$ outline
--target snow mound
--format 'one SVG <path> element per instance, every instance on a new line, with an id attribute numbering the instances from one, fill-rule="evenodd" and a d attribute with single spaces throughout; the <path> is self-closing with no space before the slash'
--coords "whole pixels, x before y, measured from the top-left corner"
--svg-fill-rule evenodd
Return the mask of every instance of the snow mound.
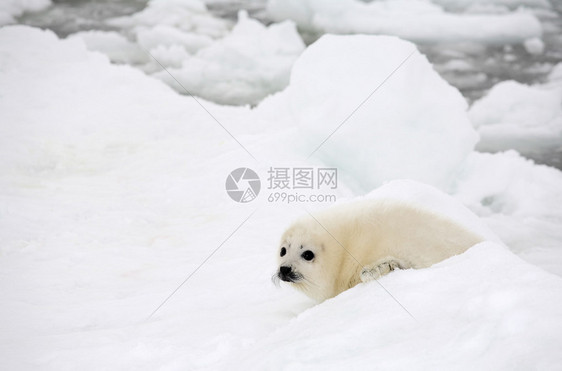
<path id="1" fill-rule="evenodd" d="M 446 190 L 455 173 L 476 142 L 477 136 L 466 114 L 467 104 L 461 94 L 438 75 L 424 56 L 420 54 L 412 43 L 394 37 L 361 35 L 345 36 L 326 35 L 308 47 L 294 65 L 289 87 L 267 103 L 262 108 L 285 114 L 275 124 L 281 126 L 297 126 L 299 130 L 297 135 L 304 155 L 311 154 L 330 166 L 335 166 L 346 174 L 348 182 L 355 183 L 363 190 L 370 190 L 389 180 L 408 177 Z"/>
<path id="2" fill-rule="evenodd" d="M 184 141 L 182 145 L 189 143 L 193 150 L 209 147 L 209 142 L 205 143 L 208 133 L 213 132 L 223 138 L 228 135 L 215 123 L 206 127 L 195 124 L 199 119 L 210 124 L 215 121 L 190 98 L 177 95 L 167 86 L 158 80 L 144 77 L 142 72 L 130 66 L 112 66 L 106 57 L 97 53 L 90 53 L 79 38 L 60 40 L 51 32 L 20 26 L 10 26 L 2 29 L 0 51 L 14 57 L 3 59 L 0 80 L 0 111 L 4 125 L 10 124 L 0 137 L 0 149 L 5 160 L 0 166 L 4 168 L 19 163 L 31 171 L 46 172 L 99 171 L 121 163 L 116 160 L 148 139 L 160 138 L 161 142 L 188 133 L 193 140 Z M 148 109 L 153 111 L 146 116 Z"/>
<path id="3" fill-rule="evenodd" d="M 169 68 L 170 75 L 164 71 L 154 74 L 181 93 L 185 93 L 183 86 L 192 94 L 223 104 L 256 104 L 265 97 L 284 88 L 288 85 L 292 65 L 305 47 L 293 23 L 288 21 L 266 27 L 259 22 L 249 18 L 245 11 L 240 11 L 238 22 L 230 34 L 182 62 L 181 68 Z M 184 86 L 176 84 L 174 77 Z"/>
<path id="4" fill-rule="evenodd" d="M 128 40 L 122 35 L 116 32 L 108 31 L 84 31 L 75 33 L 69 36 L 68 39 L 78 38 L 83 40 L 89 50 L 104 53 L 112 62 L 119 63 L 123 63 L 135 65 L 149 63 L 149 56 L 143 50 L 133 43 Z"/>
<path id="5" fill-rule="evenodd" d="M 154 27 L 165 25 L 182 31 L 199 35 L 204 35 L 214 38 L 219 38 L 227 34 L 230 28 L 230 22 L 213 16 L 208 10 L 204 2 L 197 0 L 150 0 L 145 8 L 141 11 L 131 16 L 127 16 L 110 19 L 106 22 L 112 26 L 121 27 L 129 30 L 134 33 L 138 30 L 150 29 Z"/>
<path id="6" fill-rule="evenodd" d="M 361 369 L 368 365 L 376 365 L 377 369 L 392 370 L 445 368 L 455 370 L 490 369 L 499 370 L 556 368 L 560 363 L 559 345 L 562 340 L 562 278 L 547 273 L 524 262 L 502 247 L 490 242 L 485 242 L 471 248 L 465 253 L 442 262 L 428 269 L 397 271 L 374 282 L 359 285 L 298 315 L 292 322 L 241 351 L 239 356 L 227 360 L 226 364 L 235 364 L 241 369 L 259 369 L 278 370 Z M 411 317 L 380 285 L 385 287 L 415 318 Z"/>
<path id="7" fill-rule="evenodd" d="M 543 41 L 539 38 L 530 38 L 532 39 L 525 40 L 523 44 L 526 51 L 530 54 L 535 55 L 539 55 L 543 53 L 545 49 L 545 45 Z"/>
<path id="8" fill-rule="evenodd" d="M 136 42 L 136 47 L 151 56 L 140 68 L 149 74 L 153 75 L 183 94 L 189 93 L 217 103 L 233 105 L 256 104 L 265 97 L 286 87 L 288 83 L 292 65 L 305 46 L 298 33 L 294 24 L 290 21 L 265 26 L 256 20 L 250 19 L 245 11 L 240 11 L 237 22 L 232 29 L 231 22 L 213 16 L 207 9 L 205 4 L 198 0 L 177 0 L 171 1 L 151 0 L 145 9 L 131 16 L 118 18 L 107 21 L 110 25 L 122 28 L 123 32 Z M 116 52 L 112 49 L 106 52 L 112 60 L 136 59 L 137 51 L 129 48 L 123 48 L 122 52 L 126 56 L 115 56 Z M 83 35 L 87 44 L 94 50 L 105 51 L 100 47 L 95 47 L 92 35 Z M 116 46 L 124 43 L 113 41 L 111 45 Z M 110 41 L 106 35 L 104 41 Z"/>
<path id="9" fill-rule="evenodd" d="M 180 67 L 183 62 L 201 49 L 210 46 L 214 41 L 223 37 L 229 33 L 232 26 L 230 21 L 221 19 L 214 16 L 209 12 L 205 4 L 199 0 L 150 0 L 143 10 L 130 16 L 115 18 L 106 21 L 109 25 L 120 28 L 122 32 L 137 44 L 146 54 L 150 53 L 153 56 L 148 58 L 148 63 L 141 67 L 146 73 L 162 72 L 161 64 L 165 67 Z M 156 62 L 152 57 L 156 58 Z"/>
<path id="10" fill-rule="evenodd" d="M 513 151 L 493 154 L 475 152 L 470 155 L 462 174 L 460 174 L 454 196 L 483 219 L 491 229 L 515 252 L 521 257 L 554 273 L 562 276 L 562 251 L 561 247 L 562 233 L 560 226 L 562 219 L 562 209 L 558 206 L 562 205 L 562 172 L 552 167 L 537 165 Z"/>
<path id="11" fill-rule="evenodd" d="M 191 98 L 179 95 L 159 80 L 148 77 L 133 67 L 112 65 L 105 56 L 88 51 L 80 38 L 60 40 L 51 32 L 22 26 L 0 28 L 0 189 L 0 212 L 3 220 L 0 226 L 0 295 L 4 298 L 0 310 L 0 359 L 0 369 L 37 369 L 54 370 L 67 368 L 96 369 L 109 367 L 126 368 L 133 364 L 139 369 L 157 368 L 168 361 L 150 351 L 157 364 L 147 360 L 139 350 L 147 346 L 163 356 L 167 344 L 139 345 L 138 340 L 118 342 L 115 337 L 116 326 L 131 324 L 131 329 L 143 322 L 169 289 L 197 262 L 201 262 L 236 226 L 246 212 L 228 198 L 224 188 L 225 175 L 248 160 L 247 156 L 223 129 Z M 215 106 L 209 109 L 219 118 L 240 116 L 246 109 Z M 86 328 L 109 329 L 112 335 L 91 332 Z M 202 338 L 191 334 L 187 343 L 197 344 Z M 226 216 L 234 224 L 219 227 Z M 204 342 L 212 341 L 212 335 L 206 334 Z M 262 281 L 268 289 L 270 283 L 266 277 Z M 181 347 L 190 347 L 184 340 Z"/>
<path id="12" fill-rule="evenodd" d="M 530 156 L 537 155 L 537 151 L 546 153 L 562 150 L 562 84 L 530 86 L 513 81 L 503 81 L 492 87 L 486 96 L 473 103 L 469 111 L 469 116 L 481 137 L 481 141 L 477 144 L 477 149 L 483 151 L 500 151 L 510 149 L 515 149 L 521 153 Z"/>
<path id="13" fill-rule="evenodd" d="M 10 24 L 16 23 L 16 18 L 22 15 L 26 12 L 33 12 L 40 11 L 46 8 L 51 4 L 51 0 L 2 0 L 0 3 L 0 26 Z"/>
<path id="14" fill-rule="evenodd" d="M 275 20 L 293 19 L 302 29 L 318 32 L 344 34 L 357 33 L 393 35 L 416 42 L 425 43 L 453 43 L 467 41 L 493 45 L 515 44 L 531 38 L 541 37 L 542 32 L 541 23 L 533 14 L 520 11 L 506 14 L 488 15 L 447 13 L 439 6 L 431 3 L 412 0 L 398 1 L 376 1 L 367 3 L 357 0 L 328 1 L 318 0 L 269 0 L 267 6 L 268 14 Z"/>

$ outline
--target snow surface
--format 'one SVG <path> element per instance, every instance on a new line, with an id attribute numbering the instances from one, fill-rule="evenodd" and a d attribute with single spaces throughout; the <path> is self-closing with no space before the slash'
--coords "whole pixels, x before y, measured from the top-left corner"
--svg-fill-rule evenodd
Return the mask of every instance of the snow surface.
<path id="1" fill-rule="evenodd" d="M 415 317 L 415 321 L 375 282 L 360 285 L 318 306 L 287 286 L 277 290 L 269 280 L 275 269 L 275 247 L 285 226 L 298 215 L 323 205 L 270 205 L 262 198 L 255 204 L 235 204 L 224 191 L 225 176 L 236 167 L 251 166 L 261 175 L 281 161 L 291 165 L 323 165 L 322 156 L 306 161 L 298 119 L 310 114 L 305 105 L 298 105 L 295 85 L 306 89 L 305 80 L 327 87 L 331 106 L 322 105 L 305 92 L 301 94 L 324 115 L 357 105 L 358 96 L 336 72 L 344 70 L 338 60 L 328 59 L 321 65 L 310 64 L 349 43 L 360 51 L 343 54 L 348 78 L 367 82 L 354 88 L 368 94 L 382 73 L 363 75 L 362 54 L 379 55 L 383 46 L 385 58 L 368 59 L 373 70 L 388 70 L 387 60 L 400 61 L 411 51 L 412 44 L 389 37 L 361 36 L 327 36 L 307 50 L 295 66 L 289 87 L 251 110 L 246 107 L 226 107 L 180 95 L 161 82 L 129 66 L 116 66 L 100 53 L 89 52 L 81 38 L 58 40 L 53 33 L 22 26 L 0 28 L 0 242 L 0 368 L 5 370 L 126 369 L 337 369 L 346 368 L 423 369 L 555 369 L 562 361 L 558 347 L 562 339 L 562 279 L 520 259 L 510 249 L 526 259 L 526 252 L 561 251 L 562 173 L 555 169 L 536 165 L 513 152 L 489 155 L 443 148 L 442 156 L 464 158 L 454 166 L 448 165 L 450 194 L 478 214 L 480 220 L 439 191 L 410 182 L 392 182 L 368 195 L 406 197 L 439 210 L 471 228 L 488 229 L 503 238 L 510 250 L 491 240 L 428 269 L 397 271 L 379 281 Z M 472 140 L 476 135 L 466 127 L 466 105 L 457 92 L 437 77 L 423 56 L 416 52 L 377 94 L 376 99 L 403 105 L 400 95 L 408 93 L 415 108 L 427 86 L 439 90 L 451 108 L 444 111 L 450 123 Z M 349 137 L 339 153 L 349 161 L 341 163 L 341 171 L 351 174 L 355 154 L 346 152 L 365 143 L 361 136 Z M 335 191 L 340 200 L 367 193 L 348 175 Z M 411 160 L 432 163 L 427 171 L 443 178 L 442 162 L 426 147 Z M 150 320 L 146 317 L 219 246 L 215 254 Z M 552 253 L 529 259 L 548 269 L 561 269 L 562 256 Z M 443 116 L 435 126 L 419 125 L 419 136 L 431 138 L 447 119 Z M 258 161 L 254 161 L 214 119 L 219 120 Z M 405 90 L 402 72 L 411 78 L 411 92 Z M 399 132 L 412 123 L 394 122 Z M 394 166 L 393 158 L 375 159 Z M 451 133 L 443 131 L 443 141 L 451 140 Z M 403 150 L 414 143 L 403 141 Z M 398 116 L 416 122 L 414 116 Z"/>
<path id="2" fill-rule="evenodd" d="M 440 43 L 475 42 L 494 45 L 516 44 L 532 38 L 539 38 L 542 33 L 541 23 L 532 13 L 521 10 L 504 14 L 467 14 L 449 13 L 439 6 L 430 2 L 413 0 L 394 1 L 390 0 L 370 2 L 366 3 L 358 0 L 327 1 L 323 0 L 268 0 L 267 12 L 273 20 L 293 19 L 302 29 L 318 32 L 343 34 L 358 33 L 395 35 L 419 43 Z"/>

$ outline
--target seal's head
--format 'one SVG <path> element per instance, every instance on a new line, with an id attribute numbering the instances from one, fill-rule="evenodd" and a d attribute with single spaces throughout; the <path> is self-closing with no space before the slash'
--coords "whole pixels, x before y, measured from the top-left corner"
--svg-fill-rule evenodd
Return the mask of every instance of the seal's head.
<path id="1" fill-rule="evenodd" d="M 326 248 L 321 237 L 316 229 L 306 225 L 296 224 L 289 228 L 283 235 L 277 252 L 278 256 L 278 264 L 279 268 L 276 274 L 275 278 L 288 283 L 316 300 L 321 301 L 325 299 L 328 291 L 332 289 L 328 273 L 324 267 L 327 262 L 328 257 L 326 252 Z"/>

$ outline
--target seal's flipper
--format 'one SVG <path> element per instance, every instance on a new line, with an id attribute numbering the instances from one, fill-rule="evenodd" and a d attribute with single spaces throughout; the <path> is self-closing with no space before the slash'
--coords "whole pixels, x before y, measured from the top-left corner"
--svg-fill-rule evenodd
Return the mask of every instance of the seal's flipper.
<path id="1" fill-rule="evenodd" d="M 406 269 L 410 267 L 408 264 L 403 261 L 390 257 L 381 260 L 377 262 L 366 266 L 361 270 L 360 277 L 362 282 L 368 282 L 379 278 L 397 269 Z"/>

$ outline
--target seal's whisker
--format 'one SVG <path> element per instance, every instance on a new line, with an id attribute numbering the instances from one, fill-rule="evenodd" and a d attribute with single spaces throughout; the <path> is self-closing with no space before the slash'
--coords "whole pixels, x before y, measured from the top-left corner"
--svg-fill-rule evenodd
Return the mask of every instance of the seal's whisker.
<path id="1" fill-rule="evenodd" d="M 272 283 L 277 287 L 280 287 L 280 279 L 279 274 L 277 271 L 271 278 Z"/>
<path id="2" fill-rule="evenodd" d="M 319 288 L 320 286 L 311 280 L 305 277 L 302 277 L 302 279 L 311 285 L 315 287 Z"/>

